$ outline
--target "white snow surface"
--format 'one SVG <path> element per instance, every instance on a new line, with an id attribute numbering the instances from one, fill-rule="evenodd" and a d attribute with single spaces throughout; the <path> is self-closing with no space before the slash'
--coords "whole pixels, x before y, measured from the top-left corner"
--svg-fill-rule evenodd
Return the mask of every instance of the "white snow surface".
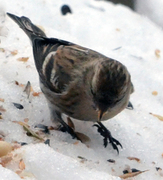
<path id="1" fill-rule="evenodd" d="M 163 6 L 163 1 L 161 0 L 135 0 L 135 10 L 139 13 L 147 17 L 157 24 L 163 28 L 163 18 L 162 20 L 163 14 L 163 10 L 162 12 Z"/>
<path id="2" fill-rule="evenodd" d="M 26 142 L 28 144 L 12 152 L 20 155 L 26 165 L 23 174 L 24 179 L 33 180 L 40 180 L 65 179 L 69 180 L 76 179 L 101 179 L 118 180 L 124 169 L 129 168 L 135 168 L 142 171 L 149 170 L 131 179 L 138 180 L 158 180 L 163 178 L 162 170 L 156 172 L 156 167 L 163 168 L 163 121 L 162 121 L 150 114 L 151 113 L 163 116 L 163 97 L 162 93 L 163 85 L 163 44 L 161 40 L 163 37 L 163 31 L 150 20 L 137 14 L 126 7 L 106 2 L 90 0 L 82 0 L 78 1 L 68 0 L 30 0 L 26 1 L 16 0 L 12 1 L 8 0 L 0 3 L 0 98 L 5 100 L 0 102 L 0 106 L 7 110 L 2 112 L 2 119 L 0 119 L 0 134 L 4 140 L 11 143 L 16 142 Z M 50 147 L 41 142 L 33 137 L 27 136 L 25 130 L 18 124 L 12 122 L 15 121 L 24 121 L 27 117 L 29 120 L 28 124 L 32 127 L 39 123 L 50 126 L 54 126 L 50 120 L 48 107 L 44 95 L 32 96 L 28 99 L 23 87 L 16 85 L 15 81 L 25 85 L 30 80 L 32 87 L 35 92 L 40 92 L 38 80 L 38 75 L 35 68 L 30 41 L 21 29 L 8 17 L 3 15 L 7 12 L 21 16 L 26 16 L 30 18 L 34 24 L 38 25 L 44 28 L 48 37 L 52 37 L 59 38 L 76 43 L 95 50 L 109 57 L 116 59 L 125 64 L 131 75 L 135 90 L 130 99 L 134 107 L 133 111 L 126 109 L 122 112 L 110 120 L 103 123 L 111 131 L 113 136 L 121 142 L 123 149 L 119 148 L 120 152 L 119 155 L 112 148 L 110 144 L 105 148 L 103 146 L 103 139 L 97 131 L 97 127 L 92 127 L 93 123 L 73 120 L 76 130 L 86 135 L 90 138 L 90 142 L 84 144 L 72 138 L 66 133 L 54 130 L 51 130 L 49 135 L 44 133 L 44 139 L 50 139 Z M 0 180 L 18 180 L 22 179 L 15 173 L 16 169 L 8 165 L 6 168 L 0 166 Z M 68 4 L 72 10 L 72 13 L 65 16 L 61 15 L 60 9 L 63 4 Z M 19 110 L 13 105 L 13 102 L 22 104 L 25 109 Z M 30 57 L 27 62 L 18 61 L 17 59 L 23 57 Z M 139 162 L 135 160 L 129 160 L 128 157 L 140 158 Z M 116 163 L 111 163 L 106 160 L 113 159 Z M 15 55 L 11 55 L 14 50 L 19 52 Z M 152 94 L 153 91 L 157 91 L 157 95 Z M 86 158 L 83 161 L 80 157 Z"/>

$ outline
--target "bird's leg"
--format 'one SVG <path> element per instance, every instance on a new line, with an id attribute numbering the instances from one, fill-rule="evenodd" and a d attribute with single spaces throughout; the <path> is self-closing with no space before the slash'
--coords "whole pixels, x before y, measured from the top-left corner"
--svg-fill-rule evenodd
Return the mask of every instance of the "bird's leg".
<path id="1" fill-rule="evenodd" d="M 54 124 L 57 124 L 57 129 L 62 131 L 63 132 L 67 132 L 71 135 L 73 139 L 75 138 L 79 140 L 80 140 L 77 136 L 73 129 L 68 125 L 66 124 L 68 123 L 65 123 L 61 116 L 61 113 L 60 112 L 50 108 L 51 116 L 52 120 L 56 123 Z M 58 123 L 59 121 L 59 125 Z"/>
<path id="2" fill-rule="evenodd" d="M 111 133 L 101 122 L 97 122 L 98 124 L 93 125 L 95 126 L 99 129 L 97 129 L 100 134 L 104 137 L 104 146 L 105 148 L 108 144 L 108 139 L 110 144 L 111 142 L 111 144 L 113 148 L 113 149 L 117 150 L 118 154 L 119 152 L 117 145 L 118 147 L 118 145 L 122 147 L 121 143 L 119 141 L 112 137 Z"/>

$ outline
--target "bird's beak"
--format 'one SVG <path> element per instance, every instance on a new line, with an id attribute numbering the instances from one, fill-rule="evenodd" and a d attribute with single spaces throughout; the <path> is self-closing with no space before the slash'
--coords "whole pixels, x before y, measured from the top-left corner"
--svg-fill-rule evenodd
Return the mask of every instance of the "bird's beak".
<path id="1" fill-rule="evenodd" d="M 100 110 L 98 110 L 98 120 L 100 123 L 100 119 L 101 121 L 103 114 L 104 116 L 104 111 Z"/>

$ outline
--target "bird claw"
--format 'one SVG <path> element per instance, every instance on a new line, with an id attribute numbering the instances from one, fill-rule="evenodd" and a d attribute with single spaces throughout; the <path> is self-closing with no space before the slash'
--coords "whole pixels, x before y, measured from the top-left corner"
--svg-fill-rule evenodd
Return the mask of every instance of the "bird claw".
<path id="1" fill-rule="evenodd" d="M 74 139 L 80 140 L 82 142 L 80 138 L 79 138 L 71 127 L 67 125 L 68 126 L 64 126 L 62 125 L 57 129 L 63 132 L 68 132 L 72 137 Z"/>
<path id="2" fill-rule="evenodd" d="M 97 127 L 97 131 L 104 137 L 103 142 L 104 140 L 104 147 L 107 147 L 108 143 L 109 140 L 109 144 L 110 142 L 113 148 L 114 149 L 116 150 L 119 155 L 119 150 L 117 146 L 119 145 L 122 149 L 123 148 L 120 142 L 114 138 L 112 136 L 109 130 L 100 122 L 97 123 L 99 124 L 96 124 L 92 125 Z"/>

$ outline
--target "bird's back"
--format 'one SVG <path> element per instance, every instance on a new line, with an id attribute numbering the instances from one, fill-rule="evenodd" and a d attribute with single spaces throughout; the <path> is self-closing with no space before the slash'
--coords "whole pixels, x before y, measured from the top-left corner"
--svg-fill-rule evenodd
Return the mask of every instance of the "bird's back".
<path id="1" fill-rule="evenodd" d="M 52 91 L 58 93 L 62 93 L 70 82 L 73 81 L 73 73 L 77 74 L 78 69 L 84 68 L 82 64 L 86 61 L 91 63 L 93 62 L 100 61 L 100 59 L 105 59 L 106 57 L 95 51 L 79 46 L 67 41 L 62 40 L 55 38 L 47 38 L 46 35 L 40 28 L 33 24 L 29 18 L 23 16 L 21 17 L 8 13 L 7 13 L 19 26 L 27 35 L 30 39 L 32 43 L 33 49 L 33 53 L 36 67 L 39 74 L 40 80 L 44 85 Z"/>

